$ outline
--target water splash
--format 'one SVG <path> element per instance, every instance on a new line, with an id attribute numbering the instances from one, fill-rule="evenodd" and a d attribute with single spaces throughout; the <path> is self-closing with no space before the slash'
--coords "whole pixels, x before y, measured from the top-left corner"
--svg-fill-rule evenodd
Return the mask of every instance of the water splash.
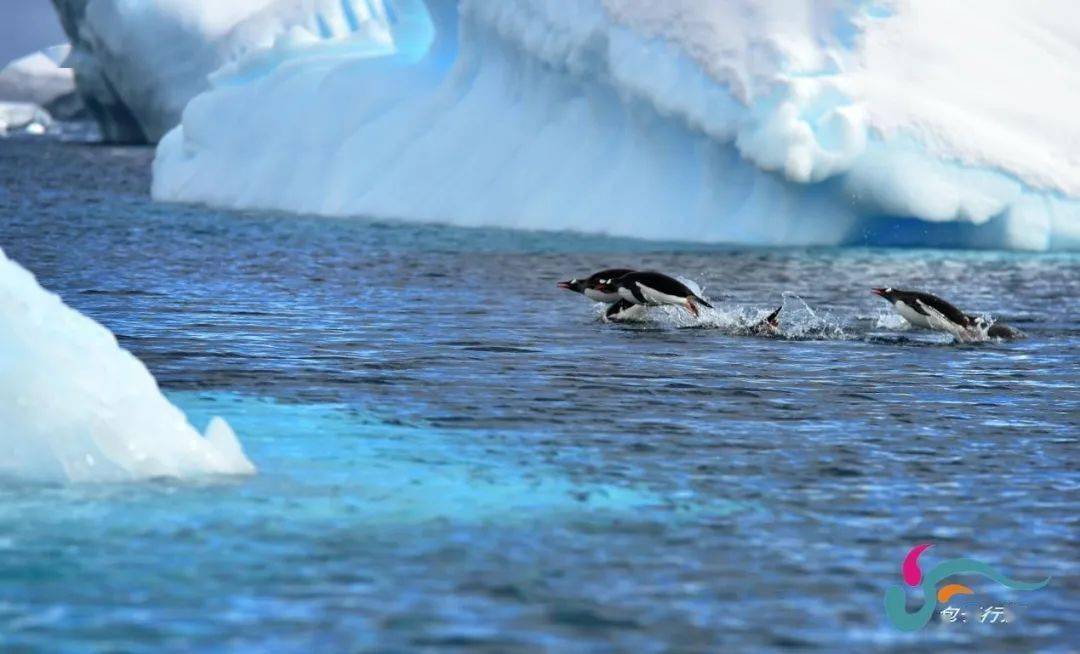
<path id="1" fill-rule="evenodd" d="M 785 292 L 783 308 L 780 315 L 782 333 L 786 338 L 801 340 L 847 340 L 853 337 L 845 331 L 841 319 L 826 311 L 822 312 L 816 311 L 805 301 L 799 296 L 793 293 Z"/>
<path id="2" fill-rule="evenodd" d="M 905 319 L 890 308 L 880 308 L 876 316 L 871 318 L 874 322 L 874 327 L 878 329 L 886 329 L 892 331 L 907 331 L 912 327 Z"/>
<path id="3" fill-rule="evenodd" d="M 765 308 L 732 303 L 714 303 L 713 308 L 701 307 L 699 316 L 694 316 L 680 306 L 651 306 L 633 320 L 621 321 L 617 323 L 625 328 L 638 329 L 647 328 L 712 329 L 734 336 L 747 336 L 770 337 L 792 340 L 843 340 L 853 338 L 843 327 L 839 319 L 828 313 L 820 314 L 799 297 L 791 294 L 785 294 L 779 317 L 780 328 L 775 332 L 764 332 L 760 326 L 764 319 L 774 311 L 775 307 Z M 598 305 L 594 310 L 598 320 L 603 320 L 604 305 Z"/>

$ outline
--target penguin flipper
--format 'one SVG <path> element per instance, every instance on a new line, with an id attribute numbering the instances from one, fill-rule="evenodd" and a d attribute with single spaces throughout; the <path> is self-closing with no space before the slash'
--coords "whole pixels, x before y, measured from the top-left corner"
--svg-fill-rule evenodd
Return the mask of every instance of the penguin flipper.
<path id="1" fill-rule="evenodd" d="M 604 313 L 604 319 L 610 322 L 617 322 L 625 319 L 630 316 L 621 315 L 630 310 L 637 305 L 624 299 L 620 299 L 608 306 Z"/>
<path id="2" fill-rule="evenodd" d="M 779 325 L 778 320 L 778 316 L 784 306 L 781 305 L 764 319 L 764 322 L 776 328 Z"/>

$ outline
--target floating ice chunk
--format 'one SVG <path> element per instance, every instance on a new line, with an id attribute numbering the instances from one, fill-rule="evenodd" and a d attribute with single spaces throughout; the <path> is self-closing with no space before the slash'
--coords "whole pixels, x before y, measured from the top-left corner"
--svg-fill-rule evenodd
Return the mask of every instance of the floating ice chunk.
<path id="1" fill-rule="evenodd" d="M 0 102 L 0 136 L 6 136 L 10 131 L 23 130 L 32 134 L 43 134 L 52 123 L 52 119 L 48 112 L 37 105 L 32 103 L 16 102 Z"/>
<path id="2" fill-rule="evenodd" d="M 162 395 L 152 375 L 136 357 L 119 347 L 111 331 L 64 304 L 59 297 L 41 288 L 30 273 L 0 253 L 0 400 L 0 478 L 42 481 L 81 482 L 120 481 L 160 477 L 184 478 L 210 474 L 249 474 L 255 471 L 228 425 L 218 417 L 211 421 L 206 437 L 200 436 L 184 415 Z"/>
<path id="3" fill-rule="evenodd" d="M 60 66 L 69 49 L 68 45 L 59 45 L 15 59 L 0 69 L 0 101 L 31 103 L 44 106 L 60 97 L 74 92 L 75 86 L 73 71 Z"/>

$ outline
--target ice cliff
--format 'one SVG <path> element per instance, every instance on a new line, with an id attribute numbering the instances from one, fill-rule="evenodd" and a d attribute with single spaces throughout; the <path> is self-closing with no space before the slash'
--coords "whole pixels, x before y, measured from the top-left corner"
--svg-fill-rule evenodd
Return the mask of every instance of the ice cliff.
<path id="1" fill-rule="evenodd" d="M 214 54 L 198 68 L 216 68 L 207 87 L 184 107 L 181 124 L 158 145 L 153 191 L 157 199 L 454 223 L 755 244 L 901 244 L 1046 250 L 1080 248 L 1080 7 L 1066 0 L 1022 4 L 1005 0 L 729 0 L 346 0 L 331 2 L 267 0 L 239 21 L 221 19 L 206 0 L 153 0 L 143 6 L 179 8 L 217 27 L 198 32 Z M 148 31 L 135 12 L 120 10 L 115 22 L 140 35 Z M 152 69 L 162 67 L 161 48 L 135 46 Z M 116 7 L 121 0 L 90 0 Z"/>
<path id="2" fill-rule="evenodd" d="M 0 478 L 52 482 L 87 482 L 120 481 L 157 477 L 183 478 L 211 474 L 247 474 L 255 471 L 229 426 L 219 418 L 212 419 L 204 438 L 190 425 L 184 415 L 161 394 L 153 377 L 139 360 L 119 347 L 114 336 L 103 326 L 65 305 L 58 297 L 41 288 L 31 274 L 0 252 L 0 390 L 0 448 Z"/>

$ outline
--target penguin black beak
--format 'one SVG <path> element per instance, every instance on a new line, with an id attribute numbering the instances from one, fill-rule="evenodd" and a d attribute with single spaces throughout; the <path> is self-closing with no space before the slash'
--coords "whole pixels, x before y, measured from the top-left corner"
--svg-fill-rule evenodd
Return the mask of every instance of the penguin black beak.
<path id="1" fill-rule="evenodd" d="M 880 297 L 885 298 L 886 296 L 886 289 L 882 288 L 872 288 L 871 293 Z"/>
<path id="2" fill-rule="evenodd" d="M 575 291 L 579 290 L 575 286 L 574 282 L 570 281 L 561 281 L 556 285 L 560 288 L 566 290 Z"/>

